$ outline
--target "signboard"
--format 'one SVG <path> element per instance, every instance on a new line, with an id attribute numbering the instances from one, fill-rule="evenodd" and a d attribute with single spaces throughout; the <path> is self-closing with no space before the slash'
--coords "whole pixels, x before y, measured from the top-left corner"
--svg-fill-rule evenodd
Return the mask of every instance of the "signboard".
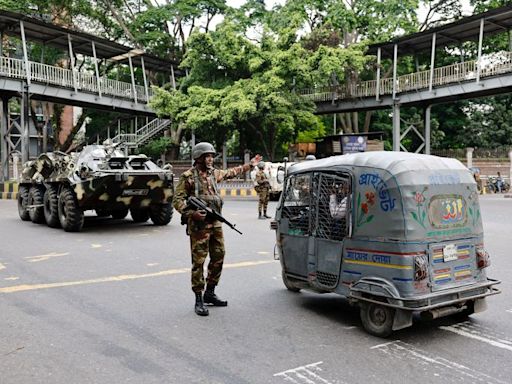
<path id="1" fill-rule="evenodd" d="M 342 146 L 342 153 L 345 154 L 350 153 L 365 152 L 367 145 L 367 136 L 359 136 L 353 135 L 355 136 L 344 136 L 341 138 Z"/>

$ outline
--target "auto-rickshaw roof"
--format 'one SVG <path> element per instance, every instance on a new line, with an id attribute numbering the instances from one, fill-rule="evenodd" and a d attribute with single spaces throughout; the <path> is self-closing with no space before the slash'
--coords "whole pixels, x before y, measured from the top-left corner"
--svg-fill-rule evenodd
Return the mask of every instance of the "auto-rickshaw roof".
<path id="1" fill-rule="evenodd" d="M 288 174 L 300 173 L 314 170 L 331 169 L 338 167 L 367 167 L 386 170 L 388 174 L 395 175 L 402 174 L 406 172 L 416 171 L 455 170 L 467 171 L 467 168 L 459 161 L 455 159 L 421 154 L 416 154 L 404 152 L 378 151 L 369 152 L 349 154 L 329 157 L 323 159 L 306 161 L 292 165 L 288 170 Z"/>

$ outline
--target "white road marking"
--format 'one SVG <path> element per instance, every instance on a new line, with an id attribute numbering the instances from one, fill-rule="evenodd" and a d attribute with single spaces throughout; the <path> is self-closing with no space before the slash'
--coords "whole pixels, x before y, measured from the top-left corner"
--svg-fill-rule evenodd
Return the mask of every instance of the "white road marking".
<path id="1" fill-rule="evenodd" d="M 318 373 L 323 370 L 318 366 L 323 363 L 322 361 L 298 367 L 277 373 L 272 376 L 277 377 L 282 377 L 285 381 L 297 384 L 305 383 L 306 384 L 333 384 L 333 383 L 321 377 Z"/>
<path id="2" fill-rule="evenodd" d="M 25 257 L 28 261 L 29 262 L 38 262 L 47 260 L 54 257 L 60 257 L 64 256 L 69 255 L 69 252 L 59 253 L 53 252 L 48 254 L 42 255 Z"/>
<path id="3" fill-rule="evenodd" d="M 507 311 L 505 312 L 512 313 L 512 309 L 507 309 L 509 310 L 505 310 Z"/>
<path id="4" fill-rule="evenodd" d="M 428 352 L 417 348 L 410 344 L 397 340 L 392 342 L 381 344 L 370 348 L 376 349 L 386 354 L 403 361 L 412 360 L 423 366 L 428 367 L 429 372 L 436 377 L 443 377 L 444 382 L 451 382 L 451 379 L 459 381 L 462 377 L 473 383 L 480 382 L 488 384 L 507 384 L 507 382 L 498 379 L 455 362 L 442 357 L 433 355 Z"/>
<path id="5" fill-rule="evenodd" d="M 190 273 L 190 267 L 185 268 L 171 269 L 157 272 L 141 274 L 121 275 L 104 277 L 100 278 L 85 280 L 50 283 L 45 283 L 28 285 L 28 284 L 0 288 L 0 294 L 12 293 L 26 291 L 74 286 L 86 285 L 102 283 L 118 282 L 123 281 L 157 277 L 181 274 Z M 223 268 L 239 268 L 263 265 L 273 263 L 273 260 L 265 260 L 261 261 L 252 261 L 224 264 Z"/>
<path id="6" fill-rule="evenodd" d="M 262 255 L 267 255 L 270 253 L 266 251 L 260 251 L 258 252 L 257 253 L 257 254 Z"/>
<path id="7" fill-rule="evenodd" d="M 150 267 L 159 265 L 159 263 L 147 263 L 146 265 Z"/>
<path id="8" fill-rule="evenodd" d="M 91 248 L 95 248 L 93 249 L 97 248 L 101 248 L 103 246 L 100 244 L 91 244 Z"/>
<path id="9" fill-rule="evenodd" d="M 18 277 L 6 277 L 8 278 L 4 278 L 4 280 L 11 281 L 17 280 L 20 278 Z"/>
<path id="10" fill-rule="evenodd" d="M 507 339 L 502 335 L 498 334 L 492 330 L 481 327 L 470 322 L 467 321 L 462 323 L 449 326 L 440 326 L 439 328 L 443 330 L 455 333 L 459 335 L 480 341 L 505 350 L 512 351 L 512 340 Z"/>
<path id="11" fill-rule="evenodd" d="M 1 262 L 0 265 L 0 270 L 2 270 L 6 268 Z"/>

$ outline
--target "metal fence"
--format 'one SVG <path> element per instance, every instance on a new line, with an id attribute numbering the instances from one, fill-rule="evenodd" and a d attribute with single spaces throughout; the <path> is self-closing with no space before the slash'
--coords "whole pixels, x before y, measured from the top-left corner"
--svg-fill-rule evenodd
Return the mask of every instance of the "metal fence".
<path id="1" fill-rule="evenodd" d="M 5 77 L 19 79 L 26 79 L 30 78 L 30 81 L 37 83 L 47 84 L 70 89 L 76 89 L 80 91 L 111 96 L 118 98 L 128 99 L 143 103 L 147 103 L 149 98 L 153 96 L 152 89 L 148 89 L 148 97 L 146 97 L 146 91 L 144 87 L 139 85 L 132 86 L 132 84 L 103 77 L 98 78 L 91 73 L 72 70 L 35 62 L 29 62 L 29 70 L 27 74 L 24 60 L 6 57 L 0 57 L 0 76 Z"/>
<path id="2" fill-rule="evenodd" d="M 502 51 L 483 56 L 480 61 L 480 67 L 476 60 L 434 68 L 432 80 L 432 86 L 441 86 L 452 83 L 457 83 L 474 80 L 478 77 L 483 78 L 502 74 L 512 72 L 512 52 Z M 298 93 L 304 97 L 317 102 L 355 98 L 376 96 L 377 90 L 377 80 L 370 80 L 353 84 L 348 84 L 337 86 L 330 86 L 320 85 L 316 87 L 300 90 Z M 426 70 L 397 77 L 396 84 L 396 93 L 426 89 L 430 87 L 430 70 Z M 390 78 L 380 79 L 379 95 L 392 94 L 393 90 L 393 79 Z"/>

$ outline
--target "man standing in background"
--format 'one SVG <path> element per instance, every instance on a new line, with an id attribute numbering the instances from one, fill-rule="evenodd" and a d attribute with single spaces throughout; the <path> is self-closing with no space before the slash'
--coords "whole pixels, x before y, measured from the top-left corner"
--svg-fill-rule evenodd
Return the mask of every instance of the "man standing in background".
<path id="1" fill-rule="evenodd" d="M 267 176 L 264 171 L 265 164 L 262 160 L 258 164 L 258 170 L 255 177 L 256 184 L 255 189 L 257 193 L 259 198 L 258 207 L 258 219 L 266 219 L 271 217 L 267 215 L 267 209 L 269 198 L 270 184 Z"/>

